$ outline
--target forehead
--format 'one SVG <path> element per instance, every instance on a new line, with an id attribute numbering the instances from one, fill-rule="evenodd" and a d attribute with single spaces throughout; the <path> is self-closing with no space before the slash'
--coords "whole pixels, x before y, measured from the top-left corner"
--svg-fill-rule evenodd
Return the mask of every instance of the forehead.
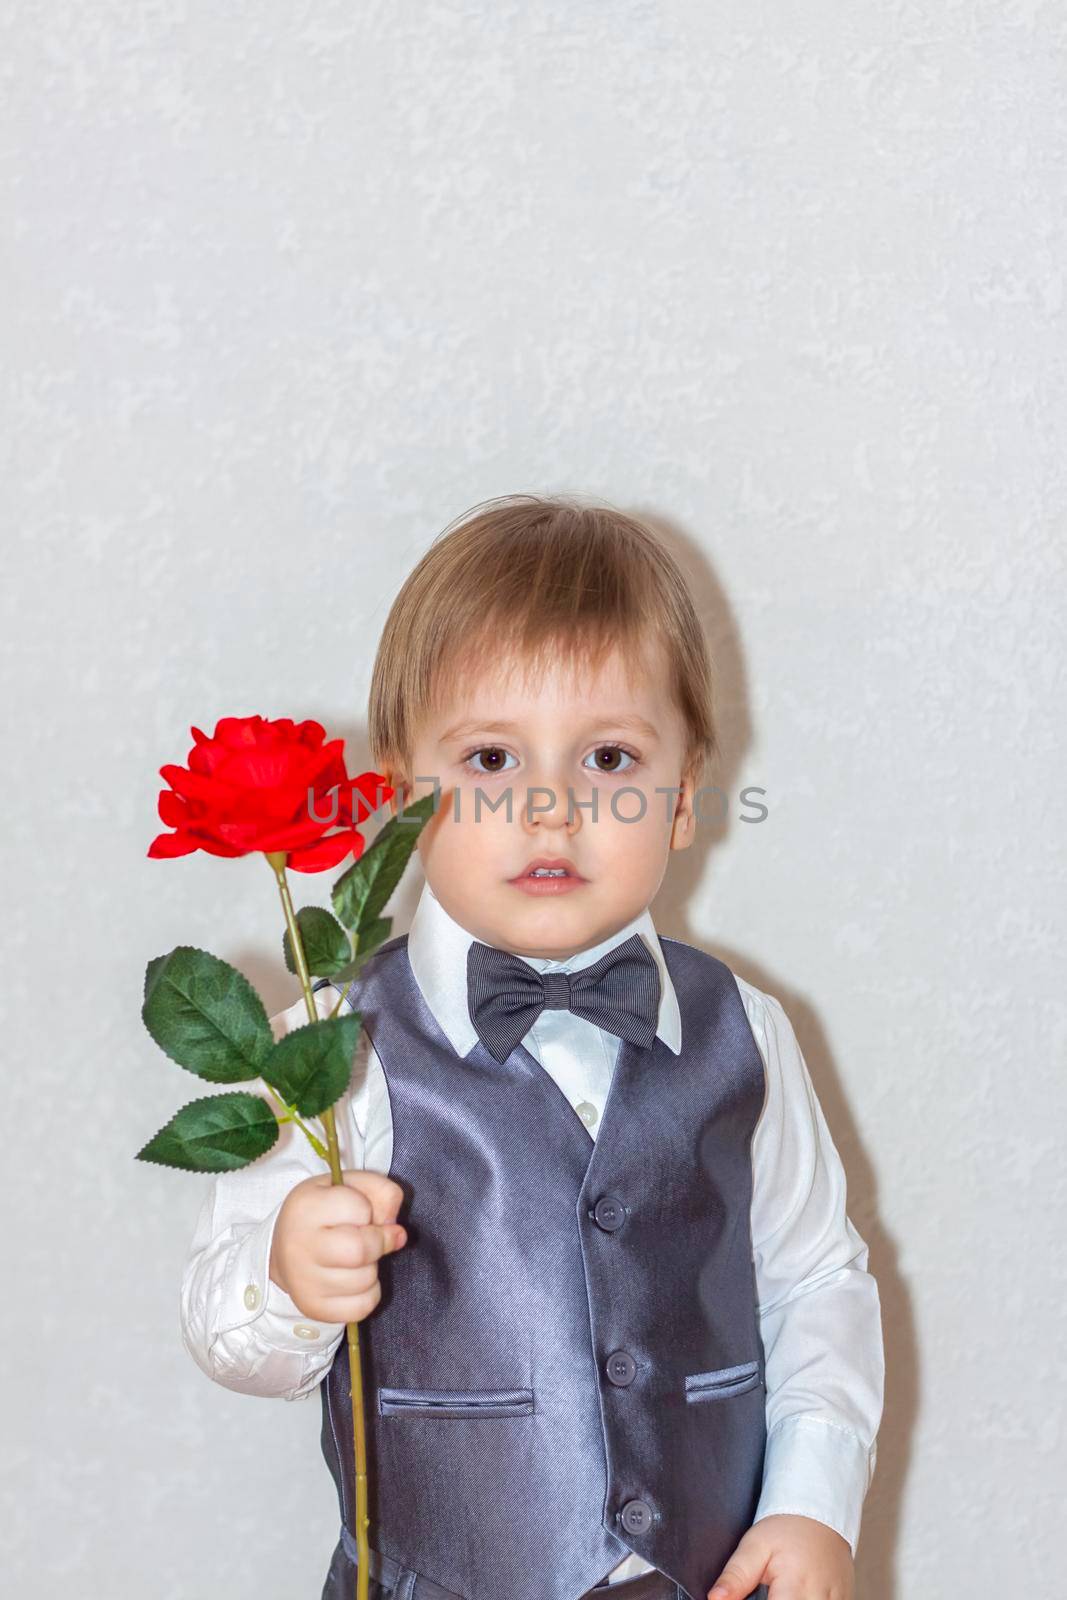
<path id="1" fill-rule="evenodd" d="M 605 712 L 636 712 L 655 724 L 667 714 L 668 684 L 660 647 L 642 651 L 611 650 L 600 664 L 574 667 L 554 658 L 540 667 L 529 661 L 506 656 L 482 662 L 450 687 L 427 722 L 439 735 L 457 722 L 493 718 L 516 720 L 570 716 L 593 717 Z"/>

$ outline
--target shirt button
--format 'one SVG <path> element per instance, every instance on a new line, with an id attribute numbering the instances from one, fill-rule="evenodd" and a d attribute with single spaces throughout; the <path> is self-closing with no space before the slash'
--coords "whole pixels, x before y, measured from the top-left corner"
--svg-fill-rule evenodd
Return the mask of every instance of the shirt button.
<path id="1" fill-rule="evenodd" d="M 299 1323 L 294 1326 L 294 1332 L 298 1337 L 309 1340 L 318 1338 L 320 1329 L 305 1323 Z"/>
<path id="2" fill-rule="evenodd" d="M 258 1288 L 255 1284 L 251 1283 L 245 1288 L 243 1297 L 245 1305 L 248 1309 L 253 1310 L 259 1305 L 260 1299 L 260 1293 Z"/>
<path id="3" fill-rule="evenodd" d="M 583 1101 L 575 1108 L 578 1115 L 586 1126 L 590 1127 L 597 1121 L 599 1113 L 595 1105 L 587 1101 Z"/>

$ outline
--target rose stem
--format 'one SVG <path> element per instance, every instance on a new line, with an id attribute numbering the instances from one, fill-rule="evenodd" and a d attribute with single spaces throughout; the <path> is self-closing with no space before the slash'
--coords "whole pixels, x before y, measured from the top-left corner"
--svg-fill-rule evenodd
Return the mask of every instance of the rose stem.
<path id="1" fill-rule="evenodd" d="M 346 1324 L 350 1372 L 356 1484 L 357 1600 L 368 1600 L 369 1561 L 366 1441 L 364 1424 L 362 1372 L 357 1322 Z M 275 874 L 279 890 L 292 950 L 303 992 L 310 1023 L 319 1021 L 305 955 L 286 876 L 287 852 L 264 852 Z M 343 1182 L 333 1106 L 324 1109 L 320 1119 L 327 1136 L 328 1158 L 333 1185 Z"/>

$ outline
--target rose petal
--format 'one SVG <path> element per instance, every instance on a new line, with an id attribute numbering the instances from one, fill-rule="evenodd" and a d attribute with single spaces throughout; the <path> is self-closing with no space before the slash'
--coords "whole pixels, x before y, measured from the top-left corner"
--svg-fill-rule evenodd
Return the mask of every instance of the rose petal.
<path id="1" fill-rule="evenodd" d="M 326 836 L 316 844 L 289 853 L 287 865 L 295 871 L 312 872 L 326 870 L 338 864 L 351 851 L 355 859 L 359 859 L 364 847 L 364 837 L 354 830 Z"/>
<path id="2" fill-rule="evenodd" d="M 163 833 L 154 838 L 147 850 L 147 857 L 161 859 L 170 859 L 185 855 L 196 850 L 199 845 L 186 833 Z"/>
<path id="3" fill-rule="evenodd" d="M 178 828 L 188 823 L 190 814 L 190 806 L 171 789 L 159 792 L 157 809 L 160 819 L 167 827 Z"/>

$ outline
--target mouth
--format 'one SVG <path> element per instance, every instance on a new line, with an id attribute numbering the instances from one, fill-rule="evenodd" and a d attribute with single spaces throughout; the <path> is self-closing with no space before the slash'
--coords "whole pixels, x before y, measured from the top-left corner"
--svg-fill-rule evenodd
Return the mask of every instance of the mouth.
<path id="1" fill-rule="evenodd" d="M 519 874 L 508 881 L 515 883 L 554 881 L 568 881 L 578 883 L 586 881 L 577 870 L 573 863 L 564 858 L 537 858 L 532 862 Z"/>

